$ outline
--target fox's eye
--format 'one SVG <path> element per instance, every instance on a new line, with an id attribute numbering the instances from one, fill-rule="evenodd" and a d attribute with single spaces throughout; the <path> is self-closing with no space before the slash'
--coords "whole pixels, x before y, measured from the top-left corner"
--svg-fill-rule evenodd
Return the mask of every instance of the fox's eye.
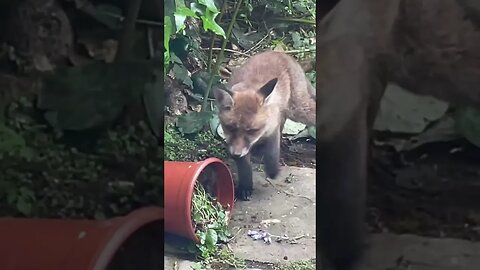
<path id="1" fill-rule="evenodd" d="M 253 129 L 248 129 L 247 130 L 246 129 L 247 133 L 252 134 L 256 133 L 260 130 L 259 129 L 255 129 L 251 128 Z"/>
<path id="2" fill-rule="evenodd" d="M 223 105 L 221 109 L 225 111 L 229 111 L 233 108 L 231 106 L 227 105 L 224 106 Z"/>

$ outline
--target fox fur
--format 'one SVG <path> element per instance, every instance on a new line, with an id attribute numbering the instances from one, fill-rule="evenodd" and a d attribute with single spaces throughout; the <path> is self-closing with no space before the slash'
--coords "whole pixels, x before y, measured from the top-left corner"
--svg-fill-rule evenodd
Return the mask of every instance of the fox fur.
<path id="1" fill-rule="evenodd" d="M 224 131 L 229 151 L 236 163 L 238 170 L 238 181 L 237 194 L 242 199 L 247 200 L 251 195 L 253 189 L 252 170 L 250 159 L 250 149 L 257 145 L 263 145 L 263 158 L 266 175 L 270 178 L 276 178 L 280 170 L 279 163 L 281 134 L 286 118 L 312 126 L 316 123 L 315 115 L 316 111 L 315 90 L 306 76 L 300 64 L 292 57 L 283 52 L 267 51 L 253 56 L 237 69 L 233 70 L 232 74 L 225 89 L 219 88 L 212 89 L 218 106 L 220 123 Z"/>

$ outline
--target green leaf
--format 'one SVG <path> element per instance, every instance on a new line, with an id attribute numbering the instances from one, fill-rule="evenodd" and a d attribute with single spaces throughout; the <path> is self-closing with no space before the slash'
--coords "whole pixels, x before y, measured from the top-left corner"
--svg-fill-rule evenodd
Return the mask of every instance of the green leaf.
<path id="1" fill-rule="evenodd" d="M 198 232 L 197 236 L 199 239 L 201 245 L 204 245 L 206 240 L 206 233 L 201 231 L 199 232 Z"/>
<path id="2" fill-rule="evenodd" d="M 190 16 L 191 17 L 198 18 L 194 11 L 186 7 L 177 7 L 177 8 L 174 14 L 176 30 L 176 33 L 178 33 L 182 31 L 185 27 L 185 22 L 186 18 Z"/>
<path id="3" fill-rule="evenodd" d="M 183 65 L 175 64 L 174 65 L 172 69 L 172 70 L 174 73 L 176 78 L 178 79 L 184 84 L 190 87 L 191 88 L 193 87 L 193 83 L 189 75 L 187 70 Z"/>
<path id="4" fill-rule="evenodd" d="M 205 5 L 209 11 L 214 12 L 212 13 L 217 13 L 219 12 L 215 4 L 214 0 L 198 0 L 199 3 Z"/>
<path id="5" fill-rule="evenodd" d="M 284 127 L 282 131 L 282 134 L 293 135 L 295 135 L 305 129 L 305 124 L 295 122 L 289 119 L 288 118 L 285 122 Z"/>
<path id="6" fill-rule="evenodd" d="M 213 135 L 217 133 L 218 126 L 219 128 L 220 122 L 219 117 L 217 113 L 214 113 L 211 119 L 210 120 L 210 129 Z"/>
<path id="7" fill-rule="evenodd" d="M 446 102 L 427 96 L 416 95 L 407 91 L 396 85 L 392 84 L 387 87 L 387 88 L 381 102 L 378 115 L 375 120 L 374 129 L 381 131 L 387 131 L 397 133 L 417 134 L 423 132 L 429 124 L 440 119 L 446 112 L 449 106 Z"/>
<path id="8" fill-rule="evenodd" d="M 193 221 L 197 222 L 201 220 L 201 216 L 200 213 L 194 213 L 192 216 Z"/>
<path id="9" fill-rule="evenodd" d="M 189 134 L 196 133 L 202 130 L 204 126 L 208 123 L 213 114 L 211 111 L 206 111 L 202 112 L 190 112 L 186 114 L 179 116 L 176 121 L 176 125 L 180 131 L 181 132 L 185 134 Z"/>
<path id="10" fill-rule="evenodd" d="M 198 262 L 196 262 L 192 264 L 191 267 L 193 270 L 199 270 L 203 269 L 202 264 Z"/>
<path id="11" fill-rule="evenodd" d="M 175 14 L 186 16 L 195 17 L 193 18 L 198 18 L 198 17 L 195 12 L 195 11 L 190 9 L 186 7 L 180 7 L 176 9 Z"/>
<path id="12" fill-rule="evenodd" d="M 220 13 L 212 13 L 211 11 L 207 10 L 205 15 L 201 17 L 203 23 L 203 27 L 205 31 L 206 31 L 210 30 L 216 34 L 221 36 L 226 39 L 225 32 L 222 27 L 215 22 L 215 20 L 216 16 Z"/>
<path id="13" fill-rule="evenodd" d="M 218 241 L 218 237 L 217 232 L 215 229 L 208 229 L 206 233 L 206 237 L 205 242 L 208 247 L 211 247 L 214 248 Z"/>
<path id="14" fill-rule="evenodd" d="M 169 16 L 165 16 L 164 19 L 164 46 L 165 50 L 164 55 L 164 74 L 166 74 L 170 60 L 170 46 L 169 48 L 170 39 L 172 32 L 172 24 L 171 17 Z"/>

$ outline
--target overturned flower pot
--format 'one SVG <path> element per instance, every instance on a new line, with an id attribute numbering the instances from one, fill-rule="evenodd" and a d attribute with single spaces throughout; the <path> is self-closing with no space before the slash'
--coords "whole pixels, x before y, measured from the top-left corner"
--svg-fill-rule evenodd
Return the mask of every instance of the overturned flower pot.
<path id="1" fill-rule="evenodd" d="M 6 270 L 48 269 L 53 270 L 79 270 L 132 269 L 131 267 L 150 270 L 163 268 L 163 208 L 157 207 L 144 207 L 132 212 L 128 215 L 101 221 L 93 220 L 30 219 L 26 218 L 0 218 L 0 253 L 2 258 L 0 262 L 0 269 Z"/>
<path id="2" fill-rule="evenodd" d="M 207 192 L 219 202 L 222 206 L 226 207 L 231 216 L 234 203 L 234 182 L 230 171 L 224 162 L 217 158 L 209 158 L 198 162 L 182 162 L 164 161 L 165 211 L 165 231 L 180 236 L 190 239 L 194 241 L 198 241 L 192 219 L 192 199 L 194 188 L 197 183 L 201 183 Z"/>

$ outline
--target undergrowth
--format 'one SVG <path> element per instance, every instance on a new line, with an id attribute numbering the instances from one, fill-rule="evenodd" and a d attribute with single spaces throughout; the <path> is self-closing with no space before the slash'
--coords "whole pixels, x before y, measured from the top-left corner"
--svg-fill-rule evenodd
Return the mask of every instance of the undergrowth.
<path id="1" fill-rule="evenodd" d="M 172 161 L 197 161 L 205 159 L 209 157 L 216 157 L 222 159 L 228 158 L 228 154 L 226 151 L 224 143 L 218 138 L 213 135 L 210 130 L 202 131 L 196 134 L 186 135 L 182 134 L 173 124 L 170 124 L 165 127 L 164 136 L 164 148 L 165 160 Z"/>
<path id="2" fill-rule="evenodd" d="M 228 226 L 228 213 L 221 204 L 215 201 L 204 189 L 202 185 L 196 184 L 192 200 L 192 217 L 196 232 L 196 234 L 200 241 L 196 246 L 195 252 L 201 260 L 192 267 L 195 269 L 205 269 L 216 264 L 228 265 L 238 269 L 243 269 L 246 267 L 243 259 L 236 257 L 230 249 L 225 245 L 231 236 Z"/>

